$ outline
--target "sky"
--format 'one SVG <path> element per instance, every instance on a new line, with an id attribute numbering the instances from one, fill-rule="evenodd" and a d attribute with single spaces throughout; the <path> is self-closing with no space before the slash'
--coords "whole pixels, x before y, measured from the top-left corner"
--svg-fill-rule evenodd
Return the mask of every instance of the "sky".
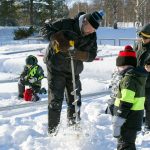
<path id="1" fill-rule="evenodd" d="M 84 3 L 82 2 L 92 3 L 92 1 L 90 0 L 73 0 L 69 1 L 71 0 L 66 0 L 66 5 L 67 3 L 68 7 L 73 7 L 71 6 L 75 3 L 81 2 Z"/>
<path id="2" fill-rule="evenodd" d="M 107 100 L 110 98 L 108 88 L 113 70 L 115 69 L 115 60 L 119 51 L 123 49 L 123 45 L 119 46 L 112 46 L 106 40 L 102 45 L 98 45 L 98 54 L 97 59 L 90 63 L 84 63 L 84 70 L 81 74 L 82 90 L 82 101 L 80 130 L 75 130 L 72 128 L 67 127 L 66 110 L 66 104 L 64 100 L 62 110 L 60 127 L 57 136 L 53 137 L 48 136 L 47 131 L 47 105 L 35 106 L 36 103 L 31 103 L 30 107 L 20 108 L 20 109 L 0 111 L 0 150 L 75 150 L 116 150 L 116 139 L 112 137 L 112 129 L 111 116 L 107 114 L 104 114 L 107 104 Z M 38 62 L 43 68 L 46 76 L 46 67 L 43 61 L 43 57 L 41 56 L 48 44 L 45 42 L 41 43 L 33 41 L 28 42 L 28 40 L 24 40 L 14 41 L 12 35 L 14 28 L 0 27 L 0 98 L 0 109 L 5 106 L 12 106 L 24 104 L 28 104 L 29 102 L 17 99 L 17 82 L 10 82 L 14 79 L 19 76 L 20 72 L 22 71 L 25 64 L 25 58 L 30 54 L 34 55 L 38 58 Z M 121 28 L 117 30 L 110 28 L 100 28 L 97 32 L 98 39 L 103 38 L 135 38 L 136 36 L 135 30 L 130 28 Z M 148 150 L 150 146 L 150 135 L 148 134 L 143 136 L 142 133 L 139 133 L 136 140 L 137 150 Z M 41 101 L 47 101 L 47 95 L 40 95 Z M 47 88 L 47 81 L 45 78 L 42 82 L 42 87 Z M 86 97 L 87 94 L 95 93 L 99 93 L 101 92 L 105 92 L 107 93 L 96 94 Z M 26 52 L 29 50 L 35 50 L 38 49 L 38 51 L 32 51 Z M 16 52 L 13 55 L 12 52 Z"/>

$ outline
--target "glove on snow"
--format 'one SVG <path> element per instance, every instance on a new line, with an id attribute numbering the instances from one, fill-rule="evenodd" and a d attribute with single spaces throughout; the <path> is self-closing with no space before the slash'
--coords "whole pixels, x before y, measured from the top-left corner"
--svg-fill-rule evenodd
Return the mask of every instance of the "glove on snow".
<path id="1" fill-rule="evenodd" d="M 119 138 L 120 137 L 121 129 L 122 125 L 125 123 L 126 119 L 118 116 L 113 116 L 112 122 L 113 124 L 113 135 L 115 138 Z"/>

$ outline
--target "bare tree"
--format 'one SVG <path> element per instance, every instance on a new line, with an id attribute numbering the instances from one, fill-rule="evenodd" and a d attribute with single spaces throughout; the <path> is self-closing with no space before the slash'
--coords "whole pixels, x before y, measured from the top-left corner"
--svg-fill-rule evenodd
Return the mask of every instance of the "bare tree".
<path id="1" fill-rule="evenodd" d="M 82 11 L 83 12 L 88 13 L 89 11 L 89 7 L 88 3 L 84 3 L 78 2 L 79 3 L 74 3 L 72 7 L 69 11 L 69 16 L 73 18 L 74 17 L 80 12 Z"/>
<path id="2" fill-rule="evenodd" d="M 150 19 L 149 20 L 150 15 L 149 10 L 150 10 L 149 5 L 150 5 L 150 1 L 148 0 L 136 0 L 135 10 L 134 8 L 135 12 L 136 18 L 135 16 L 136 20 L 135 25 L 137 29 L 137 33 L 141 24 L 142 26 L 147 23 L 148 23 Z"/>

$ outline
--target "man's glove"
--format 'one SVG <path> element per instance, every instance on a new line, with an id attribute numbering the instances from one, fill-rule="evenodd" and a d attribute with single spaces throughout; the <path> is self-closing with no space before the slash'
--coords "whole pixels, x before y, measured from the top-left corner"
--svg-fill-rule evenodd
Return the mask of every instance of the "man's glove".
<path id="1" fill-rule="evenodd" d="M 70 41 L 75 41 L 77 38 L 77 34 L 71 31 L 63 30 L 58 32 L 57 32 L 51 36 L 51 45 L 53 49 L 55 52 L 55 53 L 62 52 L 68 52 L 69 48 L 73 45 L 70 45 Z"/>
<path id="2" fill-rule="evenodd" d="M 125 123 L 126 119 L 118 116 L 113 116 L 113 121 L 112 119 L 113 127 L 113 135 L 115 138 L 119 138 L 120 137 L 121 129 L 122 125 Z"/>
<path id="3" fill-rule="evenodd" d="M 57 53 L 61 51 L 62 52 L 68 52 L 69 47 L 70 49 L 69 39 L 65 36 L 64 31 L 61 31 L 57 32 L 51 36 L 51 43 L 52 47 L 56 54 Z"/>
<path id="4" fill-rule="evenodd" d="M 89 53 L 88 52 L 75 50 L 76 51 L 73 51 L 72 55 L 73 59 L 77 60 L 86 61 L 87 61 L 89 57 Z"/>
<path id="5" fill-rule="evenodd" d="M 29 79 L 29 83 L 35 83 L 37 80 L 38 79 L 34 77 Z"/>

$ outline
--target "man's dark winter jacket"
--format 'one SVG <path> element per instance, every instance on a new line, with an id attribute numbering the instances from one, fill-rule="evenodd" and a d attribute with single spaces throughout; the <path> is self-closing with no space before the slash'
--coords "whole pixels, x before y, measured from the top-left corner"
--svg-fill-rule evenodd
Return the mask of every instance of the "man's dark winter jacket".
<path id="1" fill-rule="evenodd" d="M 137 66 L 144 67 L 145 64 L 148 59 L 150 60 L 150 42 L 149 44 L 145 44 L 145 45 L 141 43 L 138 43 L 138 44 L 135 50 L 137 55 Z M 150 88 L 150 73 L 149 73 L 146 84 L 146 89 Z"/>
<path id="2" fill-rule="evenodd" d="M 132 129 L 137 130 L 141 130 L 142 123 L 144 110 L 145 94 L 145 85 L 147 77 L 147 73 L 144 69 L 140 67 L 136 68 L 133 67 L 126 69 L 124 73 L 124 77 L 121 80 L 119 86 L 117 97 L 115 101 L 115 104 L 114 115 L 119 116 L 126 119 L 126 121 L 123 126 Z"/>
<path id="3" fill-rule="evenodd" d="M 85 61 L 89 62 L 93 61 L 95 59 L 97 52 L 97 45 L 96 40 L 97 40 L 95 32 L 91 34 L 86 36 L 82 36 L 79 26 L 79 20 L 77 19 L 62 19 L 62 20 L 55 22 L 51 25 L 51 29 L 48 29 L 47 32 L 47 38 L 50 39 L 50 36 L 58 31 L 63 30 L 68 30 L 77 33 L 78 37 L 78 39 L 75 44 L 75 49 L 79 51 L 84 51 L 88 52 L 88 59 Z M 52 69 L 54 70 L 68 73 L 68 72 L 71 73 L 71 65 L 69 55 L 68 53 L 64 53 L 60 52 L 55 54 L 52 48 L 51 49 L 51 44 L 49 44 L 44 60 L 47 65 L 48 66 Z M 77 75 L 81 73 L 83 69 L 83 62 L 79 60 L 74 60 L 74 62 L 75 74 Z M 53 30 L 54 29 L 56 30 Z"/>

